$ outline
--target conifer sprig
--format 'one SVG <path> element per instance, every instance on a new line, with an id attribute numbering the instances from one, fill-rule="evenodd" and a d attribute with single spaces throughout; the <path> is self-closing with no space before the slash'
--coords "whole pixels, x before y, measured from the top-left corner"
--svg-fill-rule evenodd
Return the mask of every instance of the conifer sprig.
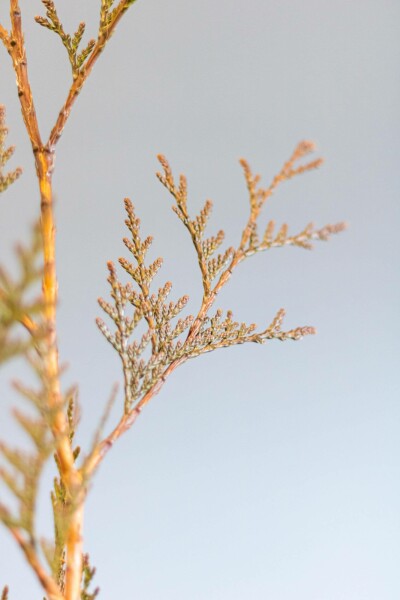
<path id="1" fill-rule="evenodd" d="M 122 0 L 117 4 L 114 0 L 101 0 L 100 9 L 100 19 L 97 39 L 90 39 L 84 48 L 80 49 L 81 42 L 85 32 L 86 26 L 85 22 L 80 22 L 77 29 L 73 35 L 66 33 L 57 12 L 56 6 L 54 0 L 41 0 L 46 10 L 46 17 L 36 15 L 35 19 L 38 24 L 52 31 L 58 35 L 67 51 L 72 70 L 73 80 L 77 79 L 80 75 L 84 75 L 85 65 L 91 55 L 102 50 L 105 44 L 111 36 L 114 30 L 116 23 L 125 11 L 133 4 L 135 0 Z"/>
<path id="2" fill-rule="evenodd" d="M 196 335 L 204 335 L 204 322 L 219 292 L 227 283 L 238 264 L 251 255 L 274 245 L 295 245 L 309 247 L 311 239 L 326 239 L 332 234 L 344 230 L 345 224 L 328 225 L 317 231 L 309 226 L 297 236 L 287 237 L 287 225 L 282 227 L 277 236 L 272 236 L 274 223 L 270 221 L 261 244 L 257 231 L 259 217 L 264 204 L 280 183 L 295 176 L 317 168 L 322 164 L 322 159 L 315 159 L 298 167 L 297 162 L 314 150 L 314 144 L 307 141 L 299 143 L 290 157 L 268 187 L 264 188 L 260 186 L 260 175 L 254 175 L 245 159 L 240 161 L 243 168 L 249 196 L 250 214 L 242 233 L 240 242 L 237 248 L 229 248 L 215 259 L 205 260 L 209 239 L 205 244 L 201 241 L 211 209 L 211 202 L 207 201 L 199 216 L 191 221 L 187 209 L 187 182 L 183 174 L 179 176 L 179 185 L 176 185 L 169 163 L 163 155 L 157 156 L 163 169 L 163 173 L 157 173 L 157 177 L 172 195 L 177 203 L 172 207 L 189 231 L 198 256 L 204 291 L 201 309 L 191 327 L 187 344 L 195 345 Z M 280 311 L 279 328 L 271 327 L 258 334 L 237 336 L 236 344 L 246 341 L 261 342 L 274 337 L 281 340 L 290 339 L 299 339 L 304 335 L 315 333 L 314 328 L 306 326 L 283 332 L 279 329 L 284 313 Z M 232 340 L 221 339 L 212 345 L 212 349 L 232 345 Z M 210 238 L 212 246 L 224 238 L 224 232 L 220 231 L 215 238 Z M 197 354 L 209 351 L 201 346 L 196 350 Z M 216 283 L 211 284 L 212 276 L 218 276 Z"/>
<path id="3" fill-rule="evenodd" d="M 186 178 L 182 173 L 179 178 L 179 185 L 176 186 L 169 163 L 163 155 L 159 155 L 158 158 L 163 169 L 163 173 L 157 173 L 157 177 L 173 196 L 177 204 L 172 207 L 174 211 L 183 223 L 188 231 L 190 235 L 197 254 L 199 267 L 201 272 L 204 291 L 205 296 L 209 296 L 211 289 L 213 279 L 220 273 L 232 258 L 234 251 L 233 247 L 226 249 L 222 254 L 218 254 L 216 258 L 210 258 L 221 245 L 224 241 L 225 235 L 224 231 L 220 230 L 216 235 L 209 238 L 204 238 L 204 234 L 212 209 L 212 202 L 207 200 L 199 215 L 192 219 L 190 218 L 187 207 L 187 197 L 188 191 Z"/>
<path id="4" fill-rule="evenodd" d="M 96 322 L 100 330 L 121 357 L 124 376 L 125 404 L 125 413 L 129 413 L 134 407 L 136 402 L 148 392 L 160 378 L 167 365 L 171 363 L 181 352 L 182 344 L 178 339 L 190 326 L 194 318 L 190 316 L 174 321 L 187 304 L 188 297 L 184 296 L 173 302 L 166 301 L 172 286 L 170 282 L 166 282 L 156 293 L 150 294 L 151 284 L 162 264 L 162 259 L 158 258 L 147 266 L 145 259 L 152 240 L 151 235 L 142 240 L 140 233 L 140 222 L 135 214 L 133 205 L 130 200 L 124 199 L 127 218 L 125 222 L 131 234 L 131 239 L 124 238 L 124 244 L 134 258 L 134 264 L 123 257 L 119 259 L 120 265 L 138 287 L 138 291 L 134 290 L 131 283 L 123 284 L 119 281 L 115 266 L 112 262 L 108 262 L 109 280 L 113 305 L 99 297 L 99 305 L 114 323 L 116 328 L 113 333 L 103 320 L 98 318 Z M 131 337 L 138 324 L 144 319 L 149 327 L 138 340 L 131 341 Z M 151 352 L 145 353 L 150 344 Z"/>
<path id="5" fill-rule="evenodd" d="M 4 105 L 0 105 L 0 193 L 3 192 L 19 178 L 22 173 L 22 169 L 19 167 L 14 170 L 4 174 L 4 168 L 12 156 L 15 150 L 15 146 L 6 147 L 6 140 L 8 132 L 5 119 L 6 113 Z"/>
<path id="6" fill-rule="evenodd" d="M 46 9 L 46 17 L 36 16 L 35 19 L 38 24 L 52 31 L 58 35 L 67 51 L 71 66 L 74 80 L 78 76 L 81 69 L 95 46 L 96 41 L 92 38 L 83 49 L 79 53 L 79 48 L 87 25 L 83 22 L 80 23 L 76 31 L 72 36 L 66 33 L 60 20 L 53 0 L 41 0 Z"/>
<path id="7" fill-rule="evenodd" d="M 187 209 L 187 183 L 184 175 L 179 175 L 179 185 L 176 185 L 169 163 L 163 155 L 157 156 L 163 169 L 163 173 L 157 173 L 157 177 L 172 195 L 177 203 L 172 208 L 182 221 L 188 230 L 197 253 L 204 289 L 203 305 L 207 312 L 217 293 L 227 282 L 236 266 L 246 258 L 257 252 L 273 247 L 288 245 L 311 248 L 311 240 L 326 240 L 333 234 L 341 232 L 346 227 L 345 223 L 327 225 L 320 229 L 315 229 L 312 223 L 298 234 L 288 237 L 288 227 L 285 223 L 274 236 L 275 221 L 269 221 L 261 242 L 258 233 L 258 220 L 263 206 L 279 184 L 295 176 L 318 168 L 324 162 L 319 158 L 298 166 L 298 161 L 312 152 L 316 148 L 312 142 L 304 141 L 299 143 L 290 157 L 268 187 L 264 188 L 260 186 L 260 176 L 253 174 L 248 163 L 244 158 L 240 160 L 243 170 L 249 195 L 250 213 L 247 223 L 242 232 L 240 243 L 236 249 L 231 247 L 215 258 L 208 260 L 210 247 L 212 252 L 220 245 L 225 235 L 222 229 L 215 237 L 202 241 L 205 228 L 211 211 L 212 203 L 208 199 L 200 215 L 191 221 Z M 212 286 L 210 281 L 219 275 L 217 283 Z"/>
<path id="8" fill-rule="evenodd" d="M 317 159 L 296 167 L 297 161 L 312 152 L 315 148 L 314 143 L 307 141 L 303 141 L 297 146 L 290 159 L 286 162 L 281 170 L 273 179 L 270 185 L 266 188 L 260 187 L 260 178 L 258 174 L 254 175 L 246 159 L 239 160 L 243 170 L 248 190 L 251 210 L 250 218 L 246 229 L 243 233 L 241 242 L 242 258 L 246 257 L 258 252 L 274 247 L 293 245 L 307 249 L 312 249 L 312 240 L 327 240 L 332 235 L 341 232 L 347 227 L 343 221 L 333 225 L 329 224 L 320 229 L 316 229 L 313 223 L 309 223 L 300 233 L 288 237 L 288 226 L 285 222 L 275 234 L 275 221 L 269 220 L 261 240 L 258 233 L 258 217 L 263 206 L 273 193 L 279 184 L 293 177 L 317 168 L 323 163 L 323 159 Z"/>
<path id="9" fill-rule="evenodd" d="M 236 266 L 251 254 L 274 246 L 293 245 L 310 248 L 310 240 L 323 240 L 344 229 L 344 224 L 328 225 L 319 230 L 310 225 L 297 235 L 288 237 L 286 224 L 274 237 L 272 220 L 268 225 L 266 233 L 260 243 L 256 231 L 260 211 L 279 183 L 320 166 L 322 159 L 316 159 L 298 167 L 297 162 L 315 148 L 310 142 L 301 142 L 268 187 L 261 188 L 259 175 L 253 175 L 247 161 L 241 160 L 249 194 L 250 214 L 236 249 L 231 247 L 212 259 L 212 255 L 225 240 L 222 229 L 214 236 L 205 239 L 204 234 L 211 212 L 212 204 L 208 199 L 198 216 L 190 218 L 187 205 L 187 180 L 182 174 L 176 184 L 168 161 L 162 154 L 158 157 L 164 172 L 156 175 L 175 199 L 174 211 L 189 231 L 197 256 L 203 283 L 203 299 L 197 317 L 188 316 L 178 320 L 173 327 L 171 322 L 188 302 L 187 296 L 167 306 L 166 299 L 172 287 L 169 281 L 156 294 L 150 294 L 150 286 L 162 263 L 160 258 L 147 266 L 145 262 L 146 253 L 152 241 L 151 236 L 142 240 L 139 227 L 140 223 L 129 200 L 124 200 L 128 217 L 126 222 L 132 238 L 124 238 L 124 244 L 134 258 L 134 264 L 123 258 L 119 258 L 120 265 L 138 287 L 139 291 L 134 290 L 131 283 L 124 284 L 119 281 L 114 263 L 108 263 L 112 302 L 99 298 L 99 304 L 117 328 L 112 332 L 102 319 L 97 319 L 97 326 L 120 356 L 123 368 L 125 396 L 124 413 L 115 429 L 94 448 L 85 465 L 86 471 L 90 476 L 118 438 L 132 426 L 144 405 L 159 391 L 171 373 L 186 360 L 214 350 L 250 342 L 262 344 L 269 340 L 296 340 L 315 333 L 315 327 L 303 326 L 284 331 L 282 327 L 285 311 L 280 309 L 265 330 L 256 331 L 256 326 L 234 321 L 232 312 L 219 309 L 210 317 L 211 309 L 221 288 L 228 282 Z M 139 339 L 132 341 L 131 336 L 138 325 L 144 318 L 149 328 Z M 126 309 L 131 307 L 129 315 Z"/>
<path id="10" fill-rule="evenodd" d="M 60 111 L 57 119 L 50 133 L 47 143 L 43 146 L 50 155 L 54 153 L 56 145 L 61 136 L 73 106 L 90 73 L 96 62 L 115 30 L 119 22 L 129 8 L 134 4 L 137 0 L 100 0 L 100 17 L 97 38 L 89 40 L 83 50 L 79 51 L 86 27 L 85 23 L 81 22 L 73 35 L 66 33 L 57 12 L 55 0 L 41 0 L 46 9 L 46 17 L 40 16 L 35 17 L 37 23 L 44 27 L 53 31 L 58 35 L 66 48 L 72 69 L 73 80 L 66 99 Z M 0 26 L 0 37 L 7 49 L 11 50 L 10 43 L 10 36 L 5 28 Z"/>

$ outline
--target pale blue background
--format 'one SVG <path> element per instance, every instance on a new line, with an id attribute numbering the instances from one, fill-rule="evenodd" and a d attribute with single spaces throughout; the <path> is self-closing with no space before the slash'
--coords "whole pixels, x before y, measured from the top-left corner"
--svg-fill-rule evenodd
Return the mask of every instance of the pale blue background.
<path id="1" fill-rule="evenodd" d="M 60 299 L 60 356 L 71 364 L 64 383 L 80 382 L 82 413 L 81 438 L 86 444 L 114 381 L 120 379 L 119 362 L 95 328 L 96 298 L 107 291 L 105 261 L 123 253 L 123 196 L 132 196 L 146 231 L 155 235 L 154 254 L 165 256 L 165 267 L 157 282 L 173 279 L 175 294 L 190 292 L 196 310 L 201 286 L 195 258 L 186 232 L 170 210 L 171 200 L 154 177 L 156 152 L 166 153 L 175 169 L 188 174 L 193 212 L 207 196 L 216 201 L 212 229 L 224 226 L 231 244 L 237 240 L 247 213 L 247 197 L 237 159 L 244 155 L 268 182 L 300 139 L 314 139 L 328 162 L 321 170 L 284 185 L 269 204 L 265 217 L 290 222 L 293 232 L 312 220 L 321 225 L 347 219 L 350 230 L 311 253 L 289 247 L 258 256 L 242 266 L 220 299 L 222 307 L 233 309 L 238 319 L 265 325 L 282 305 L 287 309 L 287 327 L 313 323 L 320 333 L 301 342 L 242 347 L 209 355 L 184 366 L 170 381 L 104 463 L 88 501 L 85 534 L 104 599 L 181 600 L 397 600 L 400 596 L 400 465 L 399 454 L 400 406 L 398 377 L 399 327 L 399 105 L 400 3 L 394 0 L 248 0 L 242 3 L 225 0 L 141 0 L 128 12 L 78 101 L 59 146 L 56 173 Z M 24 236 L 38 208 L 31 155 L 22 126 L 9 58 L 0 50 L 0 102 L 7 104 L 11 143 L 19 145 L 14 163 L 24 166 L 24 176 L 0 201 L 0 252 L 6 261 L 14 241 Z M 69 62 L 58 38 L 33 23 L 33 14 L 44 13 L 39 0 L 21 1 L 31 75 L 41 127 L 47 132 L 55 119 L 69 85 Z M 40 590 L 4 529 L 0 531 L 0 583 L 12 586 L 10 600 L 41 598 Z M 85 18 L 90 36 L 96 32 L 98 1 L 57 0 L 67 31 Z M 1 437 L 20 443 L 21 437 L 8 416 L 13 397 L 5 382 L 22 371 L 18 365 L 3 372 Z M 46 488 L 51 472 L 44 482 L 38 527 L 44 533 L 50 530 Z M 7 1 L 0 3 L 0 20 L 7 24 Z"/>

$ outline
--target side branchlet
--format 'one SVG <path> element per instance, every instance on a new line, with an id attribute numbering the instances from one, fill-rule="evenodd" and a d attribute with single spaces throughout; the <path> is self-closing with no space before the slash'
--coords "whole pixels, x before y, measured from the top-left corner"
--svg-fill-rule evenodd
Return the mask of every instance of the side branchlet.
<path id="1" fill-rule="evenodd" d="M 235 250 L 231 247 L 226 249 L 223 253 L 219 254 L 215 257 L 211 258 L 224 241 L 225 235 L 223 230 L 218 231 L 217 235 L 206 238 L 203 236 L 212 210 L 212 202 L 207 200 L 199 215 L 191 219 L 188 212 L 187 205 L 187 195 L 188 193 L 186 177 L 181 173 L 178 186 L 175 182 L 169 163 L 163 155 L 159 155 L 158 158 L 163 169 L 163 173 L 157 173 L 157 177 L 172 195 L 176 203 L 172 208 L 183 223 L 190 235 L 197 254 L 199 267 L 201 272 L 204 291 L 205 296 L 209 296 L 212 288 L 212 282 L 228 264 L 233 256 Z"/>
<path id="2" fill-rule="evenodd" d="M 115 324 L 115 332 L 111 331 L 102 319 L 96 319 L 99 329 L 121 357 L 124 375 L 125 401 L 125 409 L 127 413 L 134 407 L 136 402 L 157 382 L 168 364 L 172 362 L 181 351 L 181 343 L 178 339 L 190 326 L 193 320 L 191 315 L 173 322 L 186 305 L 189 297 L 184 296 L 173 302 L 166 301 L 172 287 L 171 283 L 167 282 L 154 293 L 150 293 L 151 284 L 162 264 L 160 257 L 148 265 L 144 261 L 152 240 L 150 236 L 142 240 L 140 233 L 140 222 L 135 214 L 133 204 L 126 198 L 125 207 L 127 215 L 126 224 L 131 234 L 131 238 L 124 238 L 124 244 L 133 257 L 133 263 L 124 258 L 119 259 L 120 265 L 131 278 L 138 289 L 134 289 L 132 283 L 123 284 L 119 281 L 115 265 L 109 261 L 108 265 L 112 304 L 99 297 L 99 305 Z M 147 331 L 137 340 L 132 341 L 132 333 L 143 319 L 147 325 Z M 149 345 L 152 351 L 146 352 Z"/>
<path id="3" fill-rule="evenodd" d="M 260 242 L 257 230 L 259 217 L 263 206 L 279 184 L 293 177 L 317 168 L 323 163 L 321 158 L 299 165 L 298 161 L 315 150 L 312 142 L 304 141 L 297 145 L 292 155 L 272 181 L 270 185 L 264 188 L 260 184 L 260 176 L 253 174 L 248 163 L 242 158 L 240 162 L 243 169 L 249 196 L 250 214 L 242 233 L 239 245 L 235 248 L 231 247 L 215 258 L 208 260 L 209 250 L 214 251 L 225 237 L 222 230 L 214 237 L 203 240 L 203 235 L 211 209 L 211 202 L 207 201 L 203 210 L 195 219 L 190 219 L 187 208 L 187 184 L 184 175 L 179 176 L 179 185 L 176 185 L 170 165 L 164 155 L 157 156 L 164 171 L 156 174 L 160 181 L 174 197 L 176 204 L 172 207 L 189 231 L 198 256 L 204 291 L 202 307 L 192 327 L 189 343 L 192 348 L 201 337 L 200 347 L 204 346 L 204 336 L 211 338 L 212 332 L 205 328 L 206 317 L 219 291 L 228 281 L 237 265 L 252 254 L 273 247 L 287 245 L 295 245 L 311 249 L 311 240 L 326 240 L 333 234 L 338 233 L 345 228 L 344 222 L 317 229 L 311 224 L 298 234 L 293 236 L 288 236 L 286 223 L 274 235 L 274 222 L 270 221 Z M 283 333 L 280 328 L 284 313 L 282 308 L 269 327 L 264 331 L 257 334 L 250 332 L 238 335 L 236 343 L 247 341 L 261 342 L 274 337 L 281 340 L 288 339 L 296 339 L 316 331 L 311 327 L 300 327 Z M 222 346 L 232 345 L 232 339 L 220 338 L 216 343 L 215 339 L 212 349 Z M 211 275 L 217 277 L 217 283 L 211 284 Z M 197 353 L 203 352 L 198 349 Z"/>
<path id="4" fill-rule="evenodd" d="M 41 0 L 46 9 L 46 17 L 36 16 L 35 19 L 38 24 L 52 31 L 58 35 L 67 51 L 71 66 L 74 79 L 79 75 L 79 73 L 85 62 L 90 55 L 95 45 L 96 41 L 92 38 L 83 49 L 79 51 L 86 26 L 85 22 L 80 23 L 75 33 L 72 35 L 66 33 L 60 20 L 53 0 Z"/>
<path id="5" fill-rule="evenodd" d="M 204 289 L 202 304 L 196 317 L 188 316 L 178 320 L 173 326 L 171 322 L 187 304 L 188 296 L 167 304 L 166 299 L 172 287 L 168 281 L 156 294 L 151 294 L 150 286 L 162 263 L 160 258 L 147 266 L 145 260 L 152 237 L 141 238 L 139 221 L 129 200 L 125 200 L 126 221 L 131 237 L 122 240 L 134 259 L 133 263 L 122 257 L 118 262 L 139 289 L 134 289 L 131 282 L 121 284 L 114 263 L 108 263 L 112 303 L 100 298 L 98 303 L 116 326 L 112 332 L 102 319 L 96 319 L 99 329 L 118 353 L 122 361 L 125 386 L 125 416 L 139 409 L 158 391 L 171 372 L 186 360 L 213 350 L 249 342 L 264 343 L 268 340 L 297 340 L 316 332 L 312 326 L 302 326 L 284 331 L 281 326 L 286 312 L 281 308 L 272 321 L 264 330 L 256 331 L 256 326 L 234 321 L 232 312 L 219 309 L 213 314 L 211 310 L 219 291 L 228 281 L 237 265 L 250 255 L 273 246 L 292 244 L 308 248 L 311 240 L 324 239 L 343 230 L 345 224 L 328 225 L 321 229 L 315 229 L 309 225 L 299 235 L 288 237 L 286 225 L 274 237 L 271 222 L 267 225 L 267 233 L 261 242 L 256 234 L 257 221 L 263 206 L 278 184 L 297 175 L 317 168 L 322 162 L 320 158 L 299 166 L 298 161 L 313 150 L 311 142 L 301 142 L 267 189 L 260 186 L 260 177 L 253 174 L 247 162 L 242 160 L 250 201 L 250 216 L 243 230 L 239 245 L 212 257 L 225 239 L 222 229 L 214 236 L 207 238 L 204 234 L 211 212 L 211 202 L 207 201 L 199 215 L 191 219 L 187 205 L 187 180 L 182 174 L 176 184 L 169 163 L 163 155 L 158 156 L 163 172 L 156 175 L 176 200 L 173 209 L 188 230 L 197 254 Z M 143 319 L 147 324 L 147 331 L 137 340 L 130 340 L 137 326 Z M 121 425 L 112 439 L 127 427 Z"/>
<path id="6" fill-rule="evenodd" d="M 14 146 L 6 147 L 6 141 L 8 130 L 5 120 L 6 114 L 4 105 L 0 105 L 0 193 L 3 192 L 18 179 L 23 170 L 19 167 L 12 171 L 4 173 L 4 168 L 12 156 L 15 150 Z"/>
<path id="7" fill-rule="evenodd" d="M 100 18 L 98 38 L 100 42 L 103 38 L 105 42 L 112 32 L 113 24 L 117 18 L 131 6 L 137 0 L 121 0 L 118 2 L 115 0 L 101 0 L 100 13 Z"/>
<path id="8" fill-rule="evenodd" d="M 324 161 L 320 158 L 298 165 L 298 161 L 316 150 L 314 144 L 308 141 L 303 141 L 298 144 L 289 160 L 283 166 L 281 170 L 273 179 L 270 185 L 265 188 L 260 185 L 260 176 L 253 173 L 246 159 L 239 160 L 243 170 L 249 195 L 250 207 L 250 217 L 247 228 L 242 234 L 241 249 L 244 257 L 274 247 L 278 247 L 286 245 L 293 245 L 307 249 L 312 249 L 312 240 L 327 240 L 332 235 L 345 230 L 346 224 L 342 222 L 332 225 L 327 225 L 320 229 L 316 229 L 313 223 L 309 223 L 302 231 L 294 235 L 288 236 L 288 225 L 285 223 L 275 232 L 275 221 L 269 220 L 261 239 L 258 233 L 258 217 L 263 206 L 272 195 L 279 184 L 301 174 L 317 169 Z"/>
<path id="9" fill-rule="evenodd" d="M 52 31 L 58 35 L 67 51 L 72 70 L 73 78 L 76 79 L 84 72 L 86 63 L 92 54 L 101 52 L 106 43 L 112 34 L 116 24 L 122 15 L 136 0 L 121 0 L 117 2 L 114 0 L 101 0 L 100 7 L 100 18 L 97 39 L 90 39 L 82 49 L 81 44 L 85 31 L 87 25 L 83 22 L 79 23 L 77 29 L 73 35 L 66 33 L 58 15 L 54 0 L 41 0 L 46 9 L 46 17 L 36 15 L 35 19 L 38 24 Z"/>

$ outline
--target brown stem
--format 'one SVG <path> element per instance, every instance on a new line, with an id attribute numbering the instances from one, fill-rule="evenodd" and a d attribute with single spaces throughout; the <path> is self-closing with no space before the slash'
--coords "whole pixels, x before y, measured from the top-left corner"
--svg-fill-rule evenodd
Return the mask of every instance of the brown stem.
<path id="1" fill-rule="evenodd" d="M 27 62 L 23 35 L 22 30 L 21 13 L 18 0 L 10 0 L 10 6 L 11 30 L 9 40 L 8 50 L 12 59 L 14 69 L 16 76 L 16 80 L 22 115 L 34 152 L 41 146 L 41 141 L 35 109 L 27 71 Z"/>
<path id="2" fill-rule="evenodd" d="M 84 477 L 91 477 L 113 445 L 125 432 L 129 430 L 136 420 L 145 404 L 147 404 L 154 396 L 158 394 L 169 376 L 177 367 L 185 362 L 189 357 L 183 356 L 170 364 L 161 376 L 148 392 L 144 395 L 136 407 L 129 412 L 124 414 L 115 428 L 103 441 L 98 444 L 84 466 L 83 471 Z"/>
<path id="3" fill-rule="evenodd" d="M 114 430 L 96 446 L 83 467 L 83 476 L 89 478 L 91 477 L 108 452 L 123 433 L 129 430 L 136 420 L 142 410 L 136 408 L 128 413 L 124 413 Z"/>

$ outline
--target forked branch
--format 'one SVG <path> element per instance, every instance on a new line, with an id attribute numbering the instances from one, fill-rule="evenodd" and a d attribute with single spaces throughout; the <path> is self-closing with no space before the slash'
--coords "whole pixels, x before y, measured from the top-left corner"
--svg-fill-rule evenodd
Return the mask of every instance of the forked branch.
<path id="1" fill-rule="evenodd" d="M 67 97 L 61 110 L 47 142 L 46 147 L 49 152 L 53 152 L 56 144 L 61 136 L 75 101 L 99 57 L 115 30 L 119 22 L 127 10 L 134 4 L 136 0 L 121 0 L 116 3 L 112 0 L 101 0 L 99 29 L 97 39 L 90 39 L 84 49 L 79 52 L 79 48 L 85 31 L 85 23 L 81 22 L 76 31 L 72 36 L 66 33 L 58 16 L 53 0 L 42 0 L 46 10 L 46 18 L 39 16 L 35 20 L 41 25 L 55 32 L 60 38 L 67 51 L 72 68 L 73 80 Z"/>
<path id="2" fill-rule="evenodd" d="M 298 165 L 300 159 L 312 152 L 314 145 L 309 142 L 301 142 L 268 187 L 260 187 L 260 175 L 254 175 L 245 159 L 241 161 L 249 194 L 250 214 L 237 247 L 229 247 L 214 258 L 210 258 L 223 242 L 225 235 L 222 230 L 210 238 L 203 237 L 213 204 L 208 200 L 197 217 L 190 217 L 187 205 L 187 180 L 182 174 L 177 185 L 168 162 L 162 154 L 158 157 L 164 172 L 156 175 L 176 200 L 173 209 L 188 230 L 197 255 L 203 286 L 203 298 L 197 316 L 179 319 L 174 327 L 170 321 L 176 316 L 175 306 L 181 310 L 187 302 L 186 297 L 176 304 L 166 304 L 165 299 L 171 288 L 168 282 L 151 296 L 149 291 L 152 280 L 161 265 L 161 258 L 149 267 L 145 266 L 143 249 L 147 249 L 151 239 L 141 240 L 138 220 L 130 201 L 125 201 L 128 218 L 127 222 L 133 240 L 124 239 L 125 245 L 134 257 L 136 266 L 123 258 L 119 259 L 121 265 L 139 287 L 139 293 L 133 289 L 131 283 L 123 284 L 119 281 L 114 265 L 109 263 L 111 294 L 114 304 L 99 298 L 99 304 L 117 327 L 114 333 L 101 318 L 96 321 L 100 330 L 121 357 L 125 384 L 125 408 L 124 413 L 115 429 L 94 448 L 84 467 L 87 476 L 92 474 L 117 439 L 132 426 L 142 409 L 160 390 L 174 370 L 189 359 L 211 351 L 249 342 L 264 343 L 269 340 L 297 340 L 316 332 L 313 326 L 301 326 L 287 331 L 281 330 L 285 311 L 280 309 L 270 324 L 263 330 L 257 332 L 254 324 L 248 325 L 234 321 L 231 310 L 225 313 L 220 309 L 210 316 L 211 309 L 219 292 L 228 282 L 238 264 L 254 253 L 276 246 L 290 245 L 311 248 L 310 240 L 324 240 L 344 229 L 346 224 L 327 225 L 319 230 L 310 225 L 296 236 L 288 236 L 285 224 L 274 237 L 271 220 L 262 241 L 257 237 L 257 225 L 261 209 L 280 183 L 293 177 L 319 167 L 323 160 L 319 159 Z M 149 330 L 138 340 L 131 341 L 131 336 L 142 319 L 146 320 Z M 152 339 L 152 351 L 146 354 L 146 347 Z M 130 305 L 134 311 L 127 312 Z"/>

